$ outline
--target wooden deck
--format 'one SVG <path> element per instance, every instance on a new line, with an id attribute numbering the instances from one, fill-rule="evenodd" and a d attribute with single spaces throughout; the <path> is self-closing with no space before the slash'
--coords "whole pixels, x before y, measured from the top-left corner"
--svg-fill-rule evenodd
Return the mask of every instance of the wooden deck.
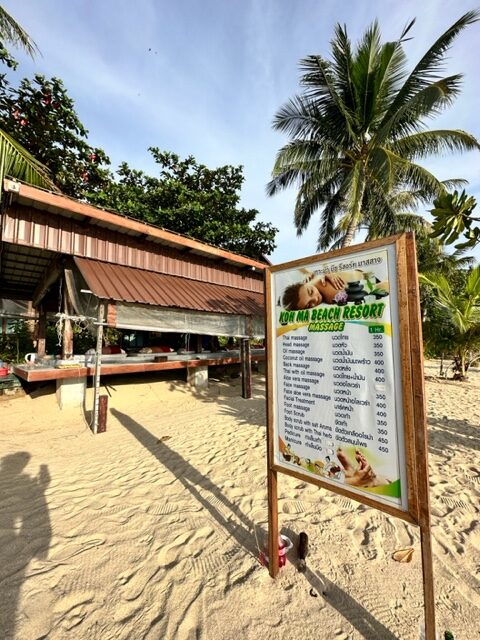
<path id="1" fill-rule="evenodd" d="M 106 363 L 101 365 L 101 375 L 118 375 L 177 369 L 185 369 L 203 366 L 213 366 L 237 364 L 242 363 L 239 355 L 232 355 L 218 356 L 218 354 L 211 354 L 215 357 L 208 358 L 198 355 L 189 359 L 171 359 L 160 362 L 134 362 L 128 363 L 128 358 L 124 361 L 116 363 Z M 80 366 L 69 369 L 61 369 L 53 367 L 19 365 L 15 365 L 12 372 L 17 376 L 28 382 L 39 382 L 43 381 L 94 376 L 95 366 Z M 254 353 L 251 358 L 252 362 L 265 362 L 265 352 L 262 353 Z"/>

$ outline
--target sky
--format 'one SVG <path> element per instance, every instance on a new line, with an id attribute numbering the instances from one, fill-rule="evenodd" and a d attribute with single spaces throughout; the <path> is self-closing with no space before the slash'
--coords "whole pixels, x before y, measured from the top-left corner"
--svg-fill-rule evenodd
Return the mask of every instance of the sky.
<path id="1" fill-rule="evenodd" d="M 271 128 L 275 112 L 299 91 L 298 62 L 307 55 L 318 54 L 328 58 L 335 23 L 346 24 L 351 40 L 355 43 L 374 19 L 378 19 L 384 40 L 396 39 L 409 19 L 417 18 L 405 48 L 410 68 L 455 20 L 478 5 L 466 1 L 354 0 L 174 0 L 3 0 L 2 5 L 36 41 L 41 53 L 33 61 L 20 51 L 11 51 L 20 63 L 17 77 L 32 77 L 35 72 L 62 79 L 84 125 L 89 131 L 89 144 L 105 149 L 114 169 L 124 160 L 132 167 L 155 174 L 155 165 L 147 149 L 152 145 L 184 156 L 193 155 L 198 161 L 212 168 L 228 164 L 244 166 L 245 181 L 241 195 L 241 205 L 259 210 L 258 220 L 271 223 L 278 228 L 277 247 L 270 259 L 275 264 L 315 254 L 320 213 L 315 214 L 303 236 L 297 237 L 293 221 L 295 189 L 268 198 L 265 192 L 277 152 L 288 139 Z M 446 73 L 464 73 L 462 94 L 448 110 L 429 124 L 429 128 L 452 128 L 465 130 L 480 139 L 480 97 L 478 77 L 480 23 L 473 24 L 462 32 L 447 55 Z M 441 179 L 461 177 L 469 180 L 468 192 L 480 201 L 480 153 L 473 152 L 426 159 L 422 164 Z"/>

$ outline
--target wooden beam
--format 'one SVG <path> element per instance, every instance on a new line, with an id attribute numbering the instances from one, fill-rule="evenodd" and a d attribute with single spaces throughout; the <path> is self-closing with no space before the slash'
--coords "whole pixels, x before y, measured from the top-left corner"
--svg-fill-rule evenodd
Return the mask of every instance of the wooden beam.
<path id="1" fill-rule="evenodd" d="M 40 307 L 39 312 L 39 316 L 37 322 L 37 353 L 40 358 L 44 357 L 46 353 L 46 313 L 43 307 Z"/>
<path id="2" fill-rule="evenodd" d="M 252 380 L 251 357 L 250 340 L 242 338 L 240 344 L 241 348 L 240 350 L 242 377 L 242 397 L 249 400 L 252 396 Z"/>
<path id="3" fill-rule="evenodd" d="M 72 322 L 68 316 L 73 315 L 73 309 L 68 292 L 67 288 L 64 286 L 64 312 L 65 316 L 64 320 L 62 342 L 62 359 L 70 359 L 73 355 L 73 329 Z"/>
<path id="4" fill-rule="evenodd" d="M 63 270 L 63 260 L 61 257 L 57 257 L 49 263 L 44 271 L 42 278 L 35 290 L 32 297 L 32 303 L 35 308 L 39 307 L 41 302 L 49 289 L 62 274 Z"/>

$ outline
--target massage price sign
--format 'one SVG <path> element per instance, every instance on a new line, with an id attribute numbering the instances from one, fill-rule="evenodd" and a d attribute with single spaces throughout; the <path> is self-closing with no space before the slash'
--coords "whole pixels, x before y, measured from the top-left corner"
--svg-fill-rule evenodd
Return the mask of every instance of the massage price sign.
<path id="1" fill-rule="evenodd" d="M 413 464 L 407 464 L 409 455 L 414 451 L 412 421 L 405 418 L 405 407 L 410 405 L 409 372 L 404 370 L 409 357 L 408 273 L 405 255 L 405 235 L 272 267 L 268 277 L 267 289 L 269 349 L 269 433 L 272 465 L 277 470 L 299 476 L 392 513 L 412 512 L 414 520 L 417 507 L 414 492 Z"/>

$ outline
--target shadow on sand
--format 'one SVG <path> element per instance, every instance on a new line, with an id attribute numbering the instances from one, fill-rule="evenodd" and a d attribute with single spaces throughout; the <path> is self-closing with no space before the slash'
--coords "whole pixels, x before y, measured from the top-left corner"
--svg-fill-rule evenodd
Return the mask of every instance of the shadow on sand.
<path id="1" fill-rule="evenodd" d="M 158 461 L 173 474 L 176 478 L 227 532 L 251 555 L 258 559 L 258 551 L 254 535 L 255 525 L 242 511 L 223 494 L 219 488 L 177 453 L 129 416 L 113 408 L 111 413 Z M 304 576 L 313 589 L 341 615 L 367 640 L 397 640 L 394 635 L 348 594 L 320 574 L 307 568 Z M 232 513 L 236 521 L 225 518 L 205 496 L 205 492 L 209 493 Z M 281 529 L 296 543 L 296 534 L 292 530 Z M 266 537 L 266 532 L 262 531 L 262 539 Z M 295 553 L 291 553 L 295 562 Z"/>
<path id="2" fill-rule="evenodd" d="M 0 512 L 0 627 L 2 640 L 12 640 L 15 636 L 16 619 L 19 595 L 29 563 L 35 558 L 42 560 L 47 558 L 51 537 L 51 530 L 49 514 L 44 492 L 50 481 L 47 465 L 41 465 L 38 476 L 32 477 L 22 471 L 32 456 L 24 451 L 2 457 L 0 469 L 0 493 L 1 497 Z"/>

